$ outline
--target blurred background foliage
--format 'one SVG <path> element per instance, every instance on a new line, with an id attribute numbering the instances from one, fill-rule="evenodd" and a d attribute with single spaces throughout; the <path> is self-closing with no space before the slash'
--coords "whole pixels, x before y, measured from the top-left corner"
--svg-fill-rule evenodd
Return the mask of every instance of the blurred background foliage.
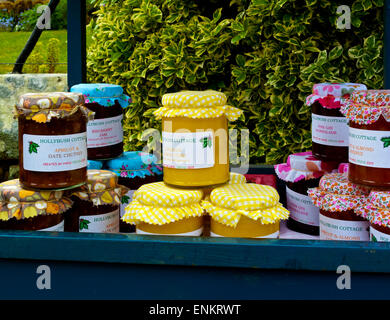
<path id="1" fill-rule="evenodd" d="M 274 164 L 285 160 L 289 153 L 311 149 L 311 111 L 304 103 L 314 84 L 320 82 L 353 82 L 364 83 L 370 88 L 383 88 L 383 10 L 384 0 L 345 0 L 342 4 L 351 7 L 351 29 L 337 29 L 337 9 L 340 4 L 327 0 L 233 0 L 229 3 L 215 0 L 90 0 L 96 11 L 88 27 L 93 36 L 88 52 L 88 77 L 90 82 L 108 82 L 122 85 L 134 102 L 125 115 L 125 149 L 132 150 L 141 148 L 146 144 L 142 139 L 142 131 L 153 128 L 160 129 L 160 122 L 153 119 L 152 112 L 161 105 L 161 96 L 165 93 L 184 89 L 201 90 L 209 88 L 223 91 L 228 95 L 229 103 L 244 110 L 244 116 L 238 121 L 231 124 L 231 128 L 241 129 L 246 128 L 250 130 L 250 162 Z"/>

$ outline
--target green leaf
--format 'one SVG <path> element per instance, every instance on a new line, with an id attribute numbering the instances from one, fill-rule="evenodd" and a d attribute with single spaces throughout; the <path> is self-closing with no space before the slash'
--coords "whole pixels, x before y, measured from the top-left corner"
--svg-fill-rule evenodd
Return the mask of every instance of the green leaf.
<path id="1" fill-rule="evenodd" d="M 29 152 L 30 154 L 34 153 L 38 153 L 37 148 L 40 147 L 38 144 L 32 141 L 30 141 L 29 144 Z"/>
<path id="2" fill-rule="evenodd" d="M 384 144 L 384 146 L 382 147 L 386 148 L 390 146 L 390 137 L 383 137 L 382 139 L 381 137 L 381 140 Z"/>
<path id="3" fill-rule="evenodd" d="M 128 204 L 130 199 L 130 197 L 126 195 L 122 196 L 121 200 L 121 204 Z"/>
<path id="4" fill-rule="evenodd" d="M 85 219 L 80 219 L 79 224 L 79 230 L 89 229 L 88 228 L 88 226 L 91 222 Z"/>

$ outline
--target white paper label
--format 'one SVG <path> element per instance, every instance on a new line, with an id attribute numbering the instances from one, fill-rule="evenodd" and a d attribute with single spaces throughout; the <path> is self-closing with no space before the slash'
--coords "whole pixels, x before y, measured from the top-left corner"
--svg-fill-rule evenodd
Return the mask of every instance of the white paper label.
<path id="1" fill-rule="evenodd" d="M 25 170 L 43 172 L 56 172 L 76 170 L 87 166 L 87 134 L 86 132 L 76 134 L 55 136 L 43 135 L 37 135 L 23 134 L 23 166 Z"/>
<path id="2" fill-rule="evenodd" d="M 122 121 L 123 115 L 114 117 L 94 120 L 88 122 L 87 129 L 87 148 L 95 148 L 108 146 L 118 144 L 123 141 L 123 136 Z"/>
<path id="3" fill-rule="evenodd" d="M 390 168 L 390 131 L 384 131 L 366 130 L 353 128 L 349 128 L 349 162 L 359 165 L 368 167 L 385 168 Z"/>
<path id="4" fill-rule="evenodd" d="M 136 234 L 152 235 L 156 235 L 173 236 L 199 236 L 201 235 L 203 231 L 203 227 L 202 227 L 198 229 L 197 230 L 184 233 L 174 234 L 163 234 L 151 233 L 141 230 L 137 228 L 136 230 Z"/>
<path id="5" fill-rule="evenodd" d="M 133 196 L 133 195 L 136 190 L 129 190 L 124 196 L 123 195 L 121 199 L 120 212 L 120 217 L 124 217 L 123 216 L 125 213 L 125 209 L 127 205 L 129 205 L 132 200 Z"/>
<path id="6" fill-rule="evenodd" d="M 348 221 L 333 219 L 320 214 L 320 240 L 337 240 L 360 241 L 369 241 L 369 221 Z"/>
<path id="7" fill-rule="evenodd" d="M 112 212 L 104 214 L 91 216 L 79 216 L 79 232 L 85 232 L 108 233 L 119 233 L 119 209 Z"/>
<path id="8" fill-rule="evenodd" d="M 312 202 L 309 196 L 305 196 L 290 189 L 286 186 L 286 190 L 287 208 L 290 212 L 290 217 L 294 220 L 301 223 L 308 225 L 315 226 L 319 226 L 319 208 L 315 207 Z"/>
<path id="9" fill-rule="evenodd" d="M 348 120 L 344 117 L 332 117 L 314 114 L 312 114 L 312 129 L 311 127 L 312 135 L 312 141 L 318 144 L 332 146 L 337 146 L 348 147 Z"/>
<path id="10" fill-rule="evenodd" d="M 268 238 L 277 239 L 279 236 L 279 231 L 277 231 L 273 233 L 265 236 L 261 236 L 255 237 L 253 238 Z M 211 232 L 210 231 L 210 236 L 213 237 L 225 237 L 218 234 Z"/>
<path id="11" fill-rule="evenodd" d="M 213 167 L 215 163 L 214 152 L 214 141 L 215 141 L 213 132 L 207 131 L 205 132 L 175 133 L 169 132 L 162 132 L 163 152 L 163 166 L 165 167 L 181 169 L 196 169 Z"/>
<path id="12" fill-rule="evenodd" d="M 390 242 L 390 235 L 388 234 L 383 233 L 375 229 L 371 226 L 370 227 L 370 241 L 379 242 Z"/>
<path id="13" fill-rule="evenodd" d="M 38 230 L 41 231 L 48 231 L 63 232 L 64 230 L 64 220 L 62 221 L 58 224 L 48 228 Z"/>

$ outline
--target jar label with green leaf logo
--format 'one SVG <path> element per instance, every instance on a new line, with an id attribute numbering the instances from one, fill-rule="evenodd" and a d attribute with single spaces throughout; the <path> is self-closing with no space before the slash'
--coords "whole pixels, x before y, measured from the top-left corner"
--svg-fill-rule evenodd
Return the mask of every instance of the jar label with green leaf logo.
<path id="1" fill-rule="evenodd" d="M 337 219 L 330 218 L 324 215 L 320 214 L 320 240 L 335 240 L 358 241 L 369 241 L 369 221 L 349 221 Z"/>
<path id="2" fill-rule="evenodd" d="M 350 128 L 349 133 L 349 162 L 359 165 L 368 167 L 385 168 L 390 168 L 390 131 L 363 130 L 363 129 Z"/>
<path id="3" fill-rule="evenodd" d="M 74 134 L 53 136 L 47 135 L 39 135 L 23 134 L 23 167 L 25 170 L 41 172 L 56 172 L 76 170 L 87 166 L 87 137 L 86 132 Z"/>
<path id="4" fill-rule="evenodd" d="M 119 233 L 119 209 L 118 209 L 108 213 L 98 215 L 84 216 L 79 216 L 79 232 L 84 232 L 107 233 Z"/>
<path id="5" fill-rule="evenodd" d="M 374 228 L 371 225 L 370 227 L 370 241 L 377 242 L 390 242 L 390 235 L 379 231 Z"/>
<path id="6" fill-rule="evenodd" d="M 215 141 L 213 132 L 209 131 L 203 132 L 162 132 L 163 156 L 163 166 L 165 167 L 181 169 L 194 169 L 209 168 L 215 166 L 215 152 L 214 141 Z"/>

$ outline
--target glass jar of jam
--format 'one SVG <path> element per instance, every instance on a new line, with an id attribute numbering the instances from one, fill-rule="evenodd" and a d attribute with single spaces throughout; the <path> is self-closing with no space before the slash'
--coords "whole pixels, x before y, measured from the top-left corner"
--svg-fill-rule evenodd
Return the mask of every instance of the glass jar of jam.
<path id="1" fill-rule="evenodd" d="M 229 179 L 228 121 L 234 121 L 241 115 L 242 111 L 233 107 L 226 105 L 227 97 L 222 93 L 211 90 L 204 91 L 185 91 L 169 94 L 165 94 L 162 98 L 162 107 L 153 112 L 157 118 L 162 120 L 162 151 L 164 172 L 163 176 L 164 182 L 173 186 L 186 187 L 201 187 L 222 184 L 226 183 Z"/>
<path id="2" fill-rule="evenodd" d="M 320 210 L 320 240 L 337 240 L 360 241 L 369 241 L 369 222 L 357 214 L 355 210 L 365 202 L 369 192 L 368 188 L 351 183 L 346 175 L 341 173 L 331 173 L 323 176 L 320 180 L 319 187 L 310 189 L 309 188 L 308 193 L 314 203 Z"/>
<path id="3" fill-rule="evenodd" d="M 306 100 L 306 104 L 312 107 L 312 151 L 314 156 L 322 161 L 335 162 L 348 162 L 348 121 L 339 110 L 343 102 L 342 98 L 347 98 L 355 90 L 367 90 L 366 86 L 362 84 L 348 83 L 321 83 L 313 85 L 313 92 Z"/>
<path id="4" fill-rule="evenodd" d="M 288 155 L 287 163 L 275 165 L 275 171 L 279 179 L 286 181 L 286 191 L 287 209 L 291 212 L 287 223 L 287 227 L 292 230 L 298 232 L 311 235 L 319 236 L 319 210 L 312 202 L 307 193 L 309 188 L 318 187 L 320 179 L 325 173 L 329 173 L 337 167 L 337 163 L 329 162 L 325 162 L 317 159 L 313 156 L 311 151 Z"/>
<path id="5" fill-rule="evenodd" d="M 356 213 L 363 218 L 366 219 L 370 222 L 370 241 L 377 242 L 390 242 L 390 192 L 388 191 L 372 190 L 364 203 L 355 209 Z"/>
<path id="6" fill-rule="evenodd" d="M 72 201 L 68 198 L 63 196 L 63 191 L 42 191 L 28 190 L 23 188 L 18 179 L 13 179 L 0 184 L 0 230 L 18 230 L 41 231 L 64 231 L 64 215 L 72 207 Z"/>
<path id="7" fill-rule="evenodd" d="M 87 183 L 79 188 L 71 191 L 69 191 L 71 198 L 74 202 L 72 209 L 65 217 L 65 231 L 76 232 L 114 233 L 119 233 L 119 223 L 120 215 L 119 210 L 122 196 L 128 189 L 118 184 L 118 178 L 116 174 L 107 170 L 88 170 L 87 177 Z"/>
<path id="8" fill-rule="evenodd" d="M 214 189 L 210 195 L 210 201 L 204 200 L 202 206 L 207 214 L 211 216 L 210 232 L 210 236 L 217 237 L 234 237 L 257 238 L 278 238 L 280 221 L 288 218 L 289 212 L 279 202 L 279 195 L 274 187 L 257 184 L 247 183 L 245 184 L 233 184 L 227 185 Z"/>
<path id="9" fill-rule="evenodd" d="M 25 188 L 42 189 L 64 189 L 77 187 L 85 183 L 87 167 L 87 134 L 86 129 L 87 121 L 93 117 L 93 113 L 84 107 L 84 98 L 80 93 L 33 93 L 22 95 L 15 109 L 18 118 L 19 136 L 19 152 L 20 182 Z"/>
<path id="10" fill-rule="evenodd" d="M 125 212 L 125 208 L 132 200 L 134 192 L 142 186 L 142 185 L 158 181 L 162 174 L 162 168 L 156 164 L 156 157 L 148 153 L 137 151 L 131 151 L 127 152 L 124 152 L 122 156 L 114 159 L 108 160 L 106 163 L 107 168 L 118 176 L 118 184 L 125 186 L 130 190 L 121 198 L 120 213 L 120 217 L 123 217 Z M 127 223 L 121 220 L 120 223 L 120 232 L 135 232 L 135 226 Z"/>
<path id="11" fill-rule="evenodd" d="M 390 188 L 390 114 L 389 110 L 390 104 L 390 90 L 367 90 L 363 91 L 355 91 L 345 103 L 341 111 L 349 121 L 349 179 L 354 183 L 373 187 L 386 188 Z"/>
<path id="12" fill-rule="evenodd" d="M 204 211 L 200 204 L 203 197 L 203 193 L 201 189 L 182 189 L 171 187 L 162 182 L 156 182 L 143 185 L 134 193 L 132 202 L 125 208 L 125 215 L 121 218 L 125 222 L 136 226 L 136 233 L 139 234 L 189 236 L 201 236 L 203 228 L 203 219 Z"/>
<path id="13" fill-rule="evenodd" d="M 89 122 L 87 128 L 87 137 L 88 159 L 92 160 L 101 159 L 110 159 L 120 156 L 123 152 L 123 130 L 122 126 L 123 110 L 131 103 L 131 99 L 127 96 L 123 94 L 123 90 L 121 86 L 112 84 L 96 83 L 83 83 L 72 86 L 70 91 L 81 93 L 85 96 L 85 103 L 87 108 L 95 112 L 94 120 Z"/>

